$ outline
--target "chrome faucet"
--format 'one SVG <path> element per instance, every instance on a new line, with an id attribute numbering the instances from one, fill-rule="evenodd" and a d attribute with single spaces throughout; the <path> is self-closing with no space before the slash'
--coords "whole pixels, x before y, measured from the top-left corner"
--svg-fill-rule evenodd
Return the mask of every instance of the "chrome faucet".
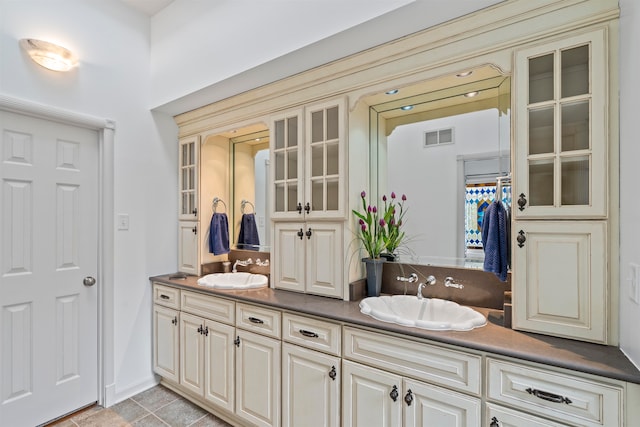
<path id="1" fill-rule="evenodd" d="M 445 280 L 445 287 L 450 287 L 458 289 L 463 289 L 464 287 L 464 285 L 460 284 L 454 282 L 454 279 L 451 277 L 446 277 Z"/>
<path id="2" fill-rule="evenodd" d="M 431 275 L 426 278 L 426 282 L 424 283 L 419 283 L 417 291 L 417 296 L 418 300 L 422 300 L 423 296 L 422 291 L 424 287 L 428 286 L 432 286 L 436 284 L 436 280 L 434 276 L 432 275 Z"/>
<path id="3" fill-rule="evenodd" d="M 233 265 L 232 272 L 233 273 L 237 273 L 237 267 L 238 265 L 243 266 L 247 266 L 253 264 L 253 260 L 250 258 L 248 258 L 248 259 L 244 261 L 237 259 Z"/>

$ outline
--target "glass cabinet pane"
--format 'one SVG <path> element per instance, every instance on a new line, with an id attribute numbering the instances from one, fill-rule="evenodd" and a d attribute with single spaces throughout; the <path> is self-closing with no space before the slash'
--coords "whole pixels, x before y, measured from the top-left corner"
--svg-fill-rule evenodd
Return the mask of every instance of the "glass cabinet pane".
<path id="1" fill-rule="evenodd" d="M 275 162 L 275 180 L 283 180 L 285 177 L 285 166 L 284 168 L 285 160 L 285 153 L 283 152 L 276 152 L 275 154 L 274 152 Z"/>
<path id="2" fill-rule="evenodd" d="M 324 175 L 324 145 L 314 145 L 311 149 L 311 177 L 320 177 Z"/>
<path id="3" fill-rule="evenodd" d="M 326 163 L 327 175 L 337 175 L 339 172 L 339 147 L 338 143 L 332 143 L 326 145 L 327 158 Z"/>
<path id="4" fill-rule="evenodd" d="M 579 157 L 563 158 L 561 162 L 561 168 L 562 196 L 561 205 L 590 205 L 590 160 L 589 156 L 581 156 Z"/>
<path id="5" fill-rule="evenodd" d="M 296 147 L 298 144 L 298 117 L 292 117 L 287 119 L 287 147 Z"/>
<path id="6" fill-rule="evenodd" d="M 562 139 L 561 150 L 563 152 L 576 150 L 589 149 L 590 145 L 589 137 L 590 105 L 588 100 L 574 103 L 564 104 L 561 106 L 562 118 Z"/>
<path id="7" fill-rule="evenodd" d="M 326 183 L 326 210 L 339 210 L 339 183 L 337 179 L 329 179 Z"/>
<path id="8" fill-rule="evenodd" d="M 561 97 L 564 98 L 580 95 L 588 94 L 590 90 L 589 87 L 589 45 L 582 46 L 562 51 L 561 56 Z"/>
<path id="9" fill-rule="evenodd" d="M 529 110 L 529 154 L 554 153 L 554 106 Z"/>
<path id="10" fill-rule="evenodd" d="M 326 135 L 328 140 L 337 139 L 339 136 L 339 123 L 338 106 L 327 109 L 327 115 L 326 119 L 327 123 L 327 130 Z"/>
<path id="11" fill-rule="evenodd" d="M 312 191 L 311 200 L 311 207 L 313 211 L 320 211 L 324 210 L 323 201 L 324 189 L 323 180 L 313 180 L 311 184 L 311 193 Z"/>
<path id="12" fill-rule="evenodd" d="M 296 183 L 289 183 L 287 186 L 287 211 L 292 212 L 297 210 L 298 200 L 298 189 Z"/>
<path id="13" fill-rule="evenodd" d="M 274 137 L 273 135 L 274 142 L 274 146 L 276 150 L 284 148 L 285 144 L 284 120 L 278 120 L 274 122 Z"/>
<path id="14" fill-rule="evenodd" d="M 529 59 L 529 104 L 546 101 L 554 99 L 554 56 L 552 53 L 542 56 Z"/>
<path id="15" fill-rule="evenodd" d="M 541 160 L 539 161 L 531 161 L 529 165 L 529 178 L 530 198 L 529 202 L 531 206 L 552 206 L 554 201 L 554 165 L 553 160 Z"/>
<path id="16" fill-rule="evenodd" d="M 297 179 L 298 175 L 298 151 L 288 151 L 286 155 L 287 155 L 287 179 Z"/>
<path id="17" fill-rule="evenodd" d="M 285 188 L 284 184 L 276 184 L 275 187 L 275 195 L 274 193 L 275 201 L 275 211 L 278 212 L 284 212 L 285 206 L 285 193 L 284 188 Z"/>
<path id="18" fill-rule="evenodd" d="M 324 139 L 324 110 L 319 111 L 311 113 L 311 143 L 323 141 Z"/>

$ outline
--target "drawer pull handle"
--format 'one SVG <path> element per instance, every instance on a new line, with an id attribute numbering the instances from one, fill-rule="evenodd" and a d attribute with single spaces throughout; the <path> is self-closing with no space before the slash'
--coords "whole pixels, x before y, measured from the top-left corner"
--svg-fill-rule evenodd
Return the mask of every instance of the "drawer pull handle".
<path id="1" fill-rule="evenodd" d="M 167 300 L 171 298 L 167 295 L 163 294 L 162 294 L 160 296 L 161 299 L 164 299 Z"/>
<path id="2" fill-rule="evenodd" d="M 334 381 L 335 381 L 337 375 L 335 366 L 332 366 L 332 367 L 329 373 L 329 377 Z"/>
<path id="3" fill-rule="evenodd" d="M 260 324 L 264 324 L 264 321 L 258 318 L 254 317 L 249 317 L 248 319 L 251 323 Z"/>
<path id="4" fill-rule="evenodd" d="M 405 403 L 410 407 L 414 399 L 412 393 L 413 392 L 409 389 L 407 392 L 407 393 L 404 398 Z"/>
<path id="5" fill-rule="evenodd" d="M 530 388 L 525 389 L 529 394 L 533 395 L 538 398 L 555 403 L 561 403 L 570 404 L 573 402 L 568 398 L 560 395 Z"/>
<path id="6" fill-rule="evenodd" d="M 314 338 L 318 338 L 319 336 L 317 333 L 310 331 L 302 329 L 301 330 L 300 328 L 299 333 L 307 337 Z"/>
<path id="7" fill-rule="evenodd" d="M 389 395 L 394 402 L 398 400 L 397 399 L 399 395 L 398 390 L 396 385 L 394 385 L 392 389 L 392 390 Z"/>

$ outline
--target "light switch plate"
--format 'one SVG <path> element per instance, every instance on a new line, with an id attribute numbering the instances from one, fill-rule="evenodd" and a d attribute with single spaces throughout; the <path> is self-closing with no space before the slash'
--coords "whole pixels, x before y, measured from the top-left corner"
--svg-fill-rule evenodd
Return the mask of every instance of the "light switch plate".
<path id="1" fill-rule="evenodd" d="M 630 263 L 630 274 L 631 276 L 629 280 L 629 296 L 631 300 L 637 304 L 640 304 L 640 265 L 634 263 Z"/>
<path id="2" fill-rule="evenodd" d="M 117 217 L 117 226 L 118 230 L 128 230 L 129 228 L 129 215 L 127 214 L 118 214 Z"/>

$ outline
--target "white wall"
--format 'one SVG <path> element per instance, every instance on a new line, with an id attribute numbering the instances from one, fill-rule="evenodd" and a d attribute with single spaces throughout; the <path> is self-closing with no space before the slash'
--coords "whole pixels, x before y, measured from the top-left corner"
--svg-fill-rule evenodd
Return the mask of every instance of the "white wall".
<path id="1" fill-rule="evenodd" d="M 114 0 L 0 0 L 0 93 L 11 96 L 81 113 L 115 120 L 115 212 L 130 214 L 130 231 L 115 231 L 115 268 L 113 285 L 115 297 L 115 341 L 112 356 L 115 361 L 115 384 L 112 390 L 117 397 L 126 397 L 138 388 L 148 386 L 154 379 L 151 368 L 151 287 L 147 277 L 177 270 L 177 232 L 174 227 L 177 222 L 177 130 L 171 118 L 161 114 L 152 115 L 148 108 L 150 95 L 149 72 L 149 19 Z M 18 40 L 27 37 L 40 38 L 62 44 L 78 54 L 81 60 L 78 68 L 69 73 L 54 73 L 36 65 L 19 49 Z"/>
<path id="2" fill-rule="evenodd" d="M 620 0 L 621 14 L 620 25 L 621 29 L 620 54 L 620 174 L 621 185 L 620 218 L 621 223 L 620 236 L 621 241 L 620 254 L 620 287 L 620 347 L 639 368 L 640 366 L 640 342 L 637 325 L 640 324 L 640 306 L 629 299 L 629 282 L 630 274 L 629 263 L 640 264 L 640 180 L 638 176 L 638 163 L 640 159 L 640 145 L 638 141 L 638 115 L 640 111 L 640 83 L 637 78 L 640 67 L 640 57 L 637 52 L 640 41 L 640 4 L 635 0 Z"/>

